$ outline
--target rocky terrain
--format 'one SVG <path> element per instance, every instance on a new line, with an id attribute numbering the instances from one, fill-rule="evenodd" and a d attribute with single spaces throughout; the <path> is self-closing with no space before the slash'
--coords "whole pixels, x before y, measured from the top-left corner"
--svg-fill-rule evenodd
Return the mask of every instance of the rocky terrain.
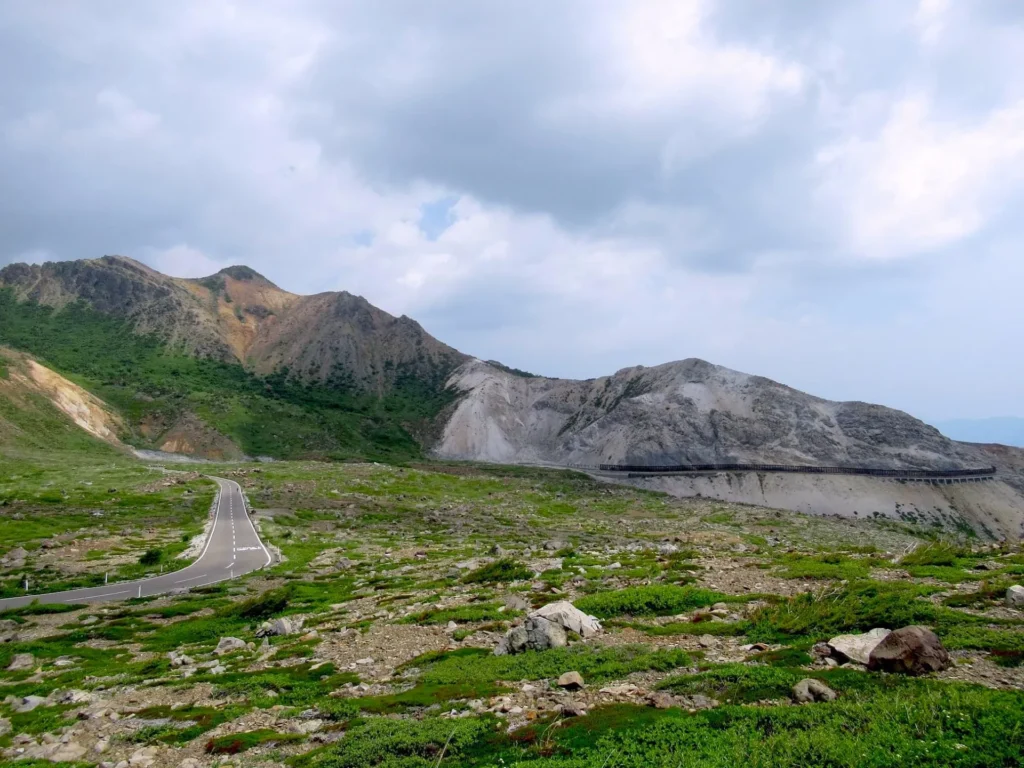
<path id="1" fill-rule="evenodd" d="M 418 468 L 285 462 L 212 468 L 240 482 L 254 505 L 257 526 L 284 561 L 236 581 L 166 596 L 94 606 L 32 606 L 0 616 L 0 749 L 8 765 L 98 765 L 107 768 L 285 768 L 413 768 L 464 767 L 626 768 L 679 763 L 677 750 L 711 768 L 734 766 L 737 755 L 763 766 L 874 766 L 868 755 L 894 755 L 920 766 L 1013 765 L 1020 755 L 1019 723 L 1024 711 L 1024 556 L 1017 547 L 935 540 L 930 526 L 882 521 L 839 520 L 607 486 L 580 474 L 525 468 L 426 463 Z M 53 514 L 52 489 L 27 475 L 0 481 L 1 585 L 55 563 L 76 563 L 76 578 L 112 566 L 93 555 L 148 532 L 133 554 L 181 539 L 183 510 L 208 507 L 209 481 L 171 466 L 81 464 L 50 474 L 63 496 L 63 515 Z M 77 513 L 102 509 L 104 530 L 78 523 Z M 144 522 L 120 513 L 122 496 L 147 515 Z M 46 528 L 22 529 L 10 513 L 37 518 Z"/>

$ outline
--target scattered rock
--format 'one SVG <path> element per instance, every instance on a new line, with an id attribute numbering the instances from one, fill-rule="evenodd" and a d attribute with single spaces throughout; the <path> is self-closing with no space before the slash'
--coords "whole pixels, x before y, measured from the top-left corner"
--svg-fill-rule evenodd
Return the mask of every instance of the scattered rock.
<path id="1" fill-rule="evenodd" d="M 198 759 L 194 758 L 186 758 L 179 763 L 178 768 L 201 768 L 202 764 Z"/>
<path id="2" fill-rule="evenodd" d="M 128 760 L 128 765 L 132 768 L 148 768 L 153 765 L 156 761 L 159 751 L 157 747 L 144 747 L 132 753 Z"/>
<path id="3" fill-rule="evenodd" d="M 46 756 L 48 760 L 55 763 L 60 763 L 75 762 L 84 756 L 87 751 L 86 747 L 73 741 L 68 742 L 55 745 L 57 747 Z"/>
<path id="4" fill-rule="evenodd" d="M 23 567 L 28 553 L 23 547 L 16 547 L 7 552 L 0 560 L 0 565 L 7 567 Z"/>
<path id="5" fill-rule="evenodd" d="M 297 634 L 303 628 L 303 620 L 291 618 L 279 618 L 272 621 L 264 622 L 256 634 L 257 637 L 282 636 Z"/>
<path id="6" fill-rule="evenodd" d="M 937 635 L 929 629 L 919 626 L 909 626 L 891 632 L 875 647 L 871 654 L 868 666 L 870 670 L 901 673 L 915 675 L 944 670 L 951 665 L 950 657 Z"/>
<path id="7" fill-rule="evenodd" d="M 571 671 L 562 674 L 557 681 L 557 685 L 562 688 L 568 690 L 582 690 L 584 687 L 584 681 L 579 672 Z"/>
<path id="8" fill-rule="evenodd" d="M 223 637 L 220 640 L 214 652 L 219 656 L 238 650 L 246 649 L 246 644 L 243 640 L 233 637 Z"/>
<path id="9" fill-rule="evenodd" d="M 504 636 L 495 649 L 494 654 L 499 656 L 516 654 L 528 650 L 547 650 L 551 648 L 562 647 L 567 644 L 567 639 L 564 629 L 558 624 L 539 616 L 531 616 L 520 626 L 514 627 Z"/>
<path id="10" fill-rule="evenodd" d="M 828 643 L 822 642 L 818 642 L 812 646 L 809 652 L 813 659 L 820 661 L 831 656 L 832 650 Z"/>
<path id="11" fill-rule="evenodd" d="M 1018 585 L 1013 585 L 1008 588 L 1006 593 L 1005 600 L 1007 606 L 1011 608 L 1024 609 L 1024 586 Z"/>
<path id="12" fill-rule="evenodd" d="M 352 568 L 357 564 L 353 561 L 347 558 L 340 558 L 335 564 L 335 568 L 339 570 L 348 570 Z"/>
<path id="13" fill-rule="evenodd" d="M 10 732 L 12 728 L 11 724 L 9 720 L 5 718 L 0 718 L 0 737 Z"/>
<path id="14" fill-rule="evenodd" d="M 808 703 L 834 701 L 838 695 L 824 683 L 818 679 L 808 678 L 800 681 L 793 686 L 792 693 L 794 701 L 798 703 Z"/>
<path id="15" fill-rule="evenodd" d="M 559 706 L 558 711 L 565 717 L 581 717 L 587 715 L 587 709 L 581 704 L 573 702 L 566 702 Z"/>
<path id="16" fill-rule="evenodd" d="M 25 713 L 30 712 L 40 706 L 47 704 L 47 699 L 43 697 L 34 695 L 29 695 L 18 700 L 12 707 L 13 712 L 18 713 Z"/>
<path id="17" fill-rule="evenodd" d="M 57 704 L 68 705 L 73 705 L 87 703 L 91 703 L 95 698 L 94 694 L 85 691 L 74 689 L 69 689 L 58 694 L 53 698 Z"/>
<path id="18" fill-rule="evenodd" d="M 14 655 L 6 670 L 9 671 L 14 671 L 25 670 L 33 668 L 35 663 L 34 656 L 29 653 L 20 653 Z"/>
<path id="19" fill-rule="evenodd" d="M 645 700 L 648 705 L 660 709 L 668 709 L 679 705 L 674 696 L 664 691 L 657 691 L 649 694 Z"/>
<path id="20" fill-rule="evenodd" d="M 890 630 L 882 628 L 877 628 L 863 634 L 855 634 L 841 635 L 831 639 L 827 643 L 833 655 L 838 657 L 840 661 L 852 661 L 859 664 L 867 665 L 872 652 L 881 641 L 890 634 Z"/>
<path id="21" fill-rule="evenodd" d="M 504 604 L 506 610 L 525 611 L 529 610 L 531 608 L 531 604 L 522 596 L 513 594 L 506 597 Z"/>
<path id="22" fill-rule="evenodd" d="M 168 656 L 172 668 L 177 668 L 194 665 L 194 660 L 190 657 L 177 651 L 171 651 Z"/>
<path id="23" fill-rule="evenodd" d="M 575 607 L 571 602 L 563 600 L 548 604 L 530 614 L 531 618 L 541 617 L 559 625 L 564 629 L 575 632 L 584 638 L 593 637 L 602 631 L 601 625 L 597 618 L 586 614 Z"/>

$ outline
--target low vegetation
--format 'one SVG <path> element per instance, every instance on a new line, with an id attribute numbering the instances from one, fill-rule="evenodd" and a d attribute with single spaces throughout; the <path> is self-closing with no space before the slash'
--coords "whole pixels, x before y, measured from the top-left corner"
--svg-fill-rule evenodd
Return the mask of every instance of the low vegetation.
<path id="1" fill-rule="evenodd" d="M 1019 766 L 1024 693 L 1024 616 L 1004 607 L 1005 590 L 1024 566 L 1020 550 L 935 540 L 934 531 L 867 521 L 842 521 L 665 496 L 597 483 L 578 473 L 451 463 L 406 465 L 304 461 L 204 467 L 240 482 L 256 509 L 254 519 L 283 562 L 242 578 L 178 594 L 91 606 L 29 605 L 0 615 L 0 716 L 12 725 L 0 741 L 6 759 L 63 738 L 90 752 L 104 733 L 110 737 L 103 758 L 116 764 L 145 749 L 159 750 L 161 764 L 178 765 L 188 756 L 210 765 L 257 765 L 269 768 L 532 768 L 619 768 L 686 765 L 706 767 Z M 210 508 L 212 483 L 180 466 L 157 471 L 124 459 L 93 461 L 74 453 L 66 466 L 39 467 L 26 459 L 0 481 L 0 555 L 23 548 L 26 563 L 0 571 L 9 589 L 24 572 L 47 586 L 172 566 Z M 820 661 L 814 645 L 837 634 L 922 624 L 935 630 L 957 663 L 945 672 L 920 678 L 833 667 Z M 604 631 L 587 639 L 569 631 L 566 646 L 496 657 L 493 647 L 532 609 L 562 599 L 603 620 Z M 835 701 L 793 706 L 793 685 L 811 677 L 837 693 Z M 17 703 L 33 695 L 46 701 L 30 711 L 15 712 Z M 559 687 L 566 672 L 579 673 L 584 688 Z M 107 707 L 117 710 L 118 718 L 84 716 Z M 222 637 L 242 640 L 217 653 Z M 53 561 L 51 582 L 39 565 Z"/>

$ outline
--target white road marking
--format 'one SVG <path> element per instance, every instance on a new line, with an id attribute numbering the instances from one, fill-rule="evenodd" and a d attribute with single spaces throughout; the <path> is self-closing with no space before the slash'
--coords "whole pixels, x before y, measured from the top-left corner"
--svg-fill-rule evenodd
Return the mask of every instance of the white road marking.
<path id="1" fill-rule="evenodd" d="M 125 594 L 130 592 L 133 590 L 123 590 L 121 591 L 106 593 L 99 595 L 90 596 L 82 598 L 84 600 L 100 599 L 120 594 Z"/>
<path id="2" fill-rule="evenodd" d="M 208 575 L 203 573 L 202 575 L 186 579 L 173 582 L 174 584 L 184 583 L 204 578 Z"/>

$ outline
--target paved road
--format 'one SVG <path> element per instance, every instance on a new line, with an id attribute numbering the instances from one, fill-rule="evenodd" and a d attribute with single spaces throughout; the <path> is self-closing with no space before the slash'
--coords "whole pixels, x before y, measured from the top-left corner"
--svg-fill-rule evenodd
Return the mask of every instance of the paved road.
<path id="1" fill-rule="evenodd" d="M 42 603 L 92 603 L 156 595 L 182 588 L 208 585 L 245 574 L 270 564 L 271 556 L 260 539 L 248 514 L 240 486 L 236 482 L 219 478 L 212 478 L 221 486 L 213 526 L 204 548 L 198 559 L 186 568 L 163 575 L 136 581 L 112 583 L 104 586 L 4 599 L 0 599 L 0 611 L 22 606 L 37 600 Z"/>

